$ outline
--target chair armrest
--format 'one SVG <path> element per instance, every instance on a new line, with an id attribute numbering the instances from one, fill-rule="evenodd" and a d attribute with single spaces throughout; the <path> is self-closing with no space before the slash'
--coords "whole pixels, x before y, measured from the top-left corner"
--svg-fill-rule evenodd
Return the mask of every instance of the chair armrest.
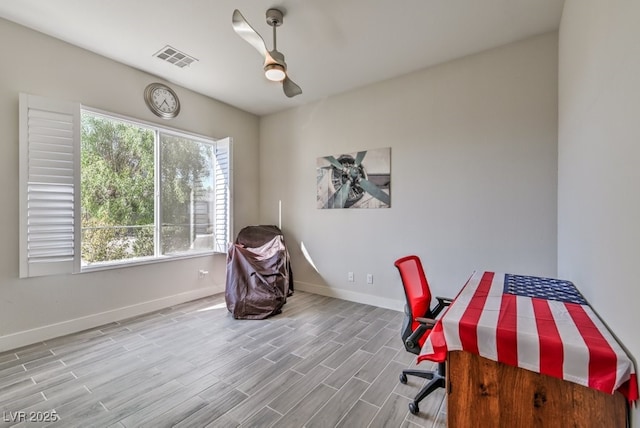
<path id="1" fill-rule="evenodd" d="M 415 320 L 421 324 L 426 326 L 429 328 L 433 328 L 437 322 L 436 320 L 430 318 L 416 317 Z"/>
<path id="2" fill-rule="evenodd" d="M 434 308 L 432 312 L 432 316 L 436 317 L 444 308 L 450 305 L 453 301 L 453 299 L 444 297 L 440 297 L 436 296 L 436 298 L 438 302 L 436 306 Z"/>
<path id="3" fill-rule="evenodd" d="M 433 319 L 418 317 L 414 319 L 421 324 L 418 327 L 405 341 L 405 346 L 409 349 L 413 349 L 418 346 L 418 342 L 423 335 L 430 329 L 434 327 L 437 321 Z"/>
<path id="4" fill-rule="evenodd" d="M 448 306 L 455 300 L 447 297 L 440 297 L 436 296 L 436 300 L 437 299 L 439 304 L 443 304 L 444 306 Z"/>

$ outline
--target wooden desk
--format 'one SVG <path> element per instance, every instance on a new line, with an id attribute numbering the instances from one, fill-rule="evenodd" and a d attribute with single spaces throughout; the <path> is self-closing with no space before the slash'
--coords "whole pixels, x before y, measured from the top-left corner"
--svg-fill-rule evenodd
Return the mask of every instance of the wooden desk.
<path id="1" fill-rule="evenodd" d="M 632 360 L 573 285 L 568 281 L 489 272 L 476 272 L 470 278 L 427 337 L 417 360 L 449 361 L 447 378 L 450 383 L 448 398 L 449 427 L 485 426 L 494 427 L 564 426 L 579 427 L 626 427 L 626 400 L 635 401 L 638 397 L 636 371 Z"/>
<path id="2" fill-rule="evenodd" d="M 469 352 L 455 351 L 449 353 L 447 368 L 447 413 L 448 427 L 454 428 L 469 427 L 477 428 L 516 427 L 539 428 L 545 427 L 554 428 L 578 427 L 583 428 L 626 428 L 627 413 L 625 396 L 618 392 L 612 395 L 590 388 L 549 376 L 490 360 Z"/>

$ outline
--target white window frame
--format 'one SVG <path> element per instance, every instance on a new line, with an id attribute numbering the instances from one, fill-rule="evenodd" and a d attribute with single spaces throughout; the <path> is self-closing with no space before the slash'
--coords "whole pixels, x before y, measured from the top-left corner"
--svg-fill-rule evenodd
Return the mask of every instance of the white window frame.
<path id="1" fill-rule="evenodd" d="M 226 251 L 226 246 L 231 239 L 233 231 L 233 162 L 231 137 L 216 139 L 84 106 L 79 103 L 58 100 L 26 94 L 20 94 L 19 115 L 19 147 L 20 271 L 20 278 L 49 275 L 85 272 L 209 255 Z M 214 249 L 175 255 L 156 255 L 152 257 L 129 259 L 81 266 L 81 226 L 80 222 L 81 204 L 80 191 L 81 109 L 91 113 L 149 128 L 157 132 L 186 137 L 213 145 L 216 149 L 225 148 L 228 152 L 228 192 L 225 196 L 228 205 L 225 249 L 214 240 Z M 34 199 L 34 184 L 44 184 L 46 190 L 57 189 L 61 181 L 64 192 L 52 192 L 62 195 L 50 203 L 47 199 L 44 204 Z M 49 147 L 61 147 L 62 155 L 53 154 L 53 159 L 34 156 L 34 143 L 43 138 L 41 133 L 48 134 L 43 137 L 53 145 L 45 146 L 45 153 L 49 153 Z M 46 233 L 34 234 L 34 221 L 42 219 L 52 220 L 52 229 L 57 229 L 56 222 L 64 218 L 66 228 Z M 69 194 L 73 204 L 73 215 L 69 211 Z M 69 219 L 72 224 L 73 231 L 69 240 Z M 40 115 L 45 117 L 44 125 L 37 120 Z M 41 249 L 41 242 L 45 242 L 45 250 Z M 156 182 L 156 193 L 159 188 Z M 158 224 L 156 215 L 156 229 Z"/>

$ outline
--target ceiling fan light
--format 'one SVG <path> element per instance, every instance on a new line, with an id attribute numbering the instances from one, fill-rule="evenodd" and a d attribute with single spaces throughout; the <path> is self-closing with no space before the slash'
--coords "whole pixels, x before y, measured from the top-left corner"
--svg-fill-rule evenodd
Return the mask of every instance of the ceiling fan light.
<path id="1" fill-rule="evenodd" d="M 285 79 L 286 75 L 284 68 L 282 65 L 276 63 L 267 65 L 264 69 L 265 71 L 265 77 L 269 80 L 279 82 Z"/>

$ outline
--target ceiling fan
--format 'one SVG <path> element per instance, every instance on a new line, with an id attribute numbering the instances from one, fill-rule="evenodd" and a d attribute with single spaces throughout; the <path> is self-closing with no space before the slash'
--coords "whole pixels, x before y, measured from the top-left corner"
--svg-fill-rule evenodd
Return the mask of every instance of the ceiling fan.
<path id="1" fill-rule="evenodd" d="M 272 81 L 282 82 L 284 92 L 287 97 L 293 97 L 302 94 L 302 89 L 287 76 L 287 66 L 284 59 L 284 55 L 277 50 L 276 39 L 276 28 L 282 24 L 283 20 L 283 13 L 277 9 L 268 9 L 266 13 L 266 22 L 273 28 L 273 49 L 269 52 L 263 39 L 251 26 L 237 8 L 233 13 L 232 20 L 233 29 L 241 37 L 256 49 L 264 57 L 264 70 L 266 78 Z"/>

